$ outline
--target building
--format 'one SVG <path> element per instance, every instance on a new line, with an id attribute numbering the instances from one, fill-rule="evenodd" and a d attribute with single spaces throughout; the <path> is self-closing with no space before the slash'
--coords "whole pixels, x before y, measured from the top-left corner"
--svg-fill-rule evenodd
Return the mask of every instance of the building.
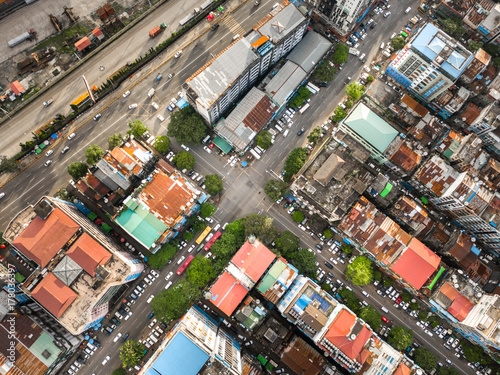
<path id="1" fill-rule="evenodd" d="M 266 273 L 257 287 L 257 289 L 263 296 L 267 300 L 274 304 L 278 303 L 279 299 L 286 293 L 298 275 L 298 271 L 294 266 L 290 264 L 281 256 Z"/>
<path id="2" fill-rule="evenodd" d="M 456 18 L 463 19 L 469 10 L 474 6 L 475 0 L 443 0 L 436 6 L 436 12 L 446 18 Z"/>
<path id="3" fill-rule="evenodd" d="M 280 354 L 282 362 L 296 374 L 309 375 L 319 375 L 326 364 L 326 360 L 321 353 L 320 353 L 314 348 L 298 336 L 294 336 L 289 342 L 287 346 L 283 348 Z"/>
<path id="4" fill-rule="evenodd" d="M 160 249 L 161 245 L 176 236 L 191 215 L 199 209 L 199 205 L 208 197 L 203 193 L 189 180 L 185 178 L 177 170 L 169 175 L 157 168 L 150 177 L 136 189 L 137 190 L 125 199 L 122 207 L 115 217 L 115 222 L 119 225 L 140 244 L 146 249 L 154 253 Z"/>
<path id="5" fill-rule="evenodd" d="M 233 375 L 242 375 L 243 367 L 240 344 L 224 332 L 218 323 L 196 306 L 192 306 L 167 336 L 137 375 L 196 375 L 217 362 L 223 364 L 226 371 Z"/>
<path id="6" fill-rule="evenodd" d="M 467 129 L 467 131 L 476 133 L 481 138 L 483 146 L 489 151 L 498 155 L 500 155 L 500 105 L 496 102 L 494 102 L 482 109 L 480 113 Z"/>
<path id="7" fill-rule="evenodd" d="M 477 78 L 487 67 L 491 60 L 491 56 L 481 48 L 476 51 L 471 62 L 464 71 L 460 78 L 464 83 L 469 84 Z"/>
<path id="8" fill-rule="evenodd" d="M 401 195 L 387 213 L 398 222 L 409 227 L 415 236 L 424 235 L 429 232 L 434 223 L 427 210 L 409 196 L 405 195 Z"/>
<path id="9" fill-rule="evenodd" d="M 463 23 L 466 27 L 475 32 L 476 37 L 480 39 L 484 44 L 489 43 L 492 38 L 500 31 L 500 25 L 497 18 L 500 13 L 500 6 L 492 0 L 477 0 L 475 6 L 468 11 L 467 16 L 463 19 Z"/>
<path id="10" fill-rule="evenodd" d="M 212 59 L 193 75 L 186 80 L 182 87 L 187 100 L 210 125 L 216 124 L 223 115 L 244 95 L 248 92 L 257 81 L 261 77 L 284 56 L 288 54 L 303 37 L 307 29 L 308 19 L 291 3 L 285 0 L 271 11 L 268 15 L 258 22 L 246 36 L 241 37 Z"/>
<path id="11" fill-rule="evenodd" d="M 342 132 L 349 135 L 362 145 L 367 150 L 371 153 L 371 157 L 375 159 L 379 163 L 383 163 L 387 161 L 384 153 L 392 141 L 395 139 L 399 132 L 381 118 L 365 105 L 360 102 L 353 109 L 345 119 L 340 122 L 338 129 Z"/>
<path id="12" fill-rule="evenodd" d="M 243 301 L 249 290 L 253 288 L 274 261 L 276 257 L 269 249 L 253 237 L 250 237 L 237 252 L 226 267 L 225 271 L 214 284 L 210 290 L 210 302 L 228 316 L 231 316 L 238 306 Z"/>
<path id="13" fill-rule="evenodd" d="M 387 74 L 422 100 L 429 103 L 454 84 L 474 57 L 467 49 L 441 30 L 429 22 L 394 58 L 387 69 Z"/>
<path id="14" fill-rule="evenodd" d="M 21 290 L 32 299 L 73 335 L 77 335 L 99 323 L 108 314 L 110 303 L 115 295 L 119 296 L 125 284 L 137 278 L 145 267 L 141 262 L 122 250 L 108 238 L 74 205 L 43 196 L 34 206 L 29 206 L 19 213 L 10 223 L 3 237 L 11 243 L 18 254 L 27 262 L 34 265 L 35 270 L 20 286 Z"/>
<path id="15" fill-rule="evenodd" d="M 324 0 L 308 0 L 307 2 L 312 6 L 316 15 L 329 24 L 336 33 L 344 37 L 348 35 L 368 12 L 372 3 L 374 3 L 370 0 L 342 0 L 335 2 Z"/>

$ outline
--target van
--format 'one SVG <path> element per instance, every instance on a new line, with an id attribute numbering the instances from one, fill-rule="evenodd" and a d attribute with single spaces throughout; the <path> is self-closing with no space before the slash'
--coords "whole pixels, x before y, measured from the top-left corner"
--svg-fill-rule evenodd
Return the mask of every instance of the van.
<path id="1" fill-rule="evenodd" d="M 383 41 L 380 46 L 380 50 L 381 48 L 383 50 L 385 46 L 385 44 Z"/>
<path id="2" fill-rule="evenodd" d="M 152 334 L 149 336 L 149 340 L 150 339 L 156 343 L 158 342 L 158 339 L 154 336 L 156 335 Z"/>
<path id="3" fill-rule="evenodd" d="M 275 128 L 281 133 L 283 133 L 283 129 L 278 125 L 275 125 Z"/>
<path id="4" fill-rule="evenodd" d="M 386 307 L 382 306 L 381 309 L 383 312 L 387 314 L 388 312 L 389 314 L 389 311 Z"/>
<path id="5" fill-rule="evenodd" d="M 151 98 L 153 97 L 155 93 L 155 89 L 153 88 L 151 88 L 148 93 L 148 97 Z"/>
<path id="6" fill-rule="evenodd" d="M 206 144 L 210 139 L 210 135 L 207 135 L 202 141 L 202 143 Z"/>

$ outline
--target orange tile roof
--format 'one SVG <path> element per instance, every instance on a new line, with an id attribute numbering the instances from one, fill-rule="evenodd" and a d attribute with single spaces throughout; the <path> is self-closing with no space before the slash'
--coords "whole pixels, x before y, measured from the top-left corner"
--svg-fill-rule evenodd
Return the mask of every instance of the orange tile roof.
<path id="1" fill-rule="evenodd" d="M 59 318 L 77 297 L 77 294 L 51 273 L 49 272 L 41 282 L 36 287 L 30 295 L 55 316 Z"/>
<path id="2" fill-rule="evenodd" d="M 88 47 L 91 43 L 91 42 L 88 37 L 84 37 L 74 44 L 78 51 L 82 51 L 84 48 Z"/>
<path id="3" fill-rule="evenodd" d="M 393 161 L 393 162 L 401 167 L 406 171 L 410 172 L 419 164 L 421 159 L 421 155 L 416 152 L 412 149 L 405 143 L 403 142 L 398 150 L 391 156 L 389 160 Z"/>
<path id="4" fill-rule="evenodd" d="M 9 85 L 9 86 L 16 96 L 24 92 L 25 91 L 21 84 L 17 80 L 13 82 Z"/>
<path id="5" fill-rule="evenodd" d="M 391 270 L 397 274 L 416 289 L 419 290 L 429 278 L 436 270 L 442 259 L 414 237 L 408 247 L 403 253 L 392 267 Z"/>
<path id="6" fill-rule="evenodd" d="M 87 233 L 83 233 L 71 247 L 66 254 L 92 276 L 95 276 L 95 270 L 99 265 L 103 265 L 113 257 L 108 251 L 89 235 Z"/>
<path id="7" fill-rule="evenodd" d="M 439 291 L 448 298 L 452 301 L 456 299 L 460 293 L 450 284 L 448 282 L 443 284 Z"/>
<path id="8" fill-rule="evenodd" d="M 128 153 L 123 148 L 115 147 L 110 153 L 113 158 L 121 165 L 126 175 L 130 171 L 135 174 L 139 173 L 142 168 L 138 161 L 132 156 Z"/>
<path id="9" fill-rule="evenodd" d="M 459 294 L 447 311 L 460 321 L 463 321 L 467 316 L 474 306 L 474 304 L 467 298 L 461 294 Z"/>
<path id="10" fill-rule="evenodd" d="M 235 265 L 254 281 L 257 282 L 276 257 L 268 248 L 258 241 L 256 239 L 254 244 L 252 244 L 247 240 L 232 259 L 231 262 Z"/>
<path id="11" fill-rule="evenodd" d="M 211 302 L 223 312 L 227 315 L 230 316 L 242 301 L 249 291 L 235 279 L 232 275 L 225 271 L 210 290 L 212 294 Z"/>
<path id="12" fill-rule="evenodd" d="M 411 370 L 411 369 L 407 367 L 404 363 L 400 363 L 400 364 L 396 370 L 393 375 L 410 375 L 412 371 Z"/>
<path id="13" fill-rule="evenodd" d="M 401 100 L 401 102 L 405 104 L 410 108 L 416 112 L 419 116 L 424 117 L 428 114 L 428 110 L 423 106 L 416 101 L 411 97 L 410 96 L 405 94 Z"/>
<path id="14" fill-rule="evenodd" d="M 34 260 L 37 264 L 44 268 L 56 254 L 81 227 L 61 210 L 56 207 L 46 220 L 42 220 L 38 215 L 21 233 L 13 242 L 13 246 L 15 247 L 30 259 Z"/>

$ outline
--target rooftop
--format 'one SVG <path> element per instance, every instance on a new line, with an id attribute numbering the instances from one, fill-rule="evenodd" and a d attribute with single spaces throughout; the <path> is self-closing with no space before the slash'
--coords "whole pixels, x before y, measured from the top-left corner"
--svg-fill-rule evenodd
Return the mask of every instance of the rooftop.
<path id="1" fill-rule="evenodd" d="M 415 115 L 422 118 L 426 116 L 429 112 L 425 107 L 420 104 L 410 96 L 406 94 L 402 97 L 401 101 L 402 105 Z"/>
<path id="2" fill-rule="evenodd" d="M 38 284 L 32 292 L 31 296 L 58 318 L 64 313 L 77 297 L 77 294 L 50 272 L 45 275 L 42 281 Z"/>
<path id="3" fill-rule="evenodd" d="M 289 60 L 295 63 L 308 73 L 313 69 L 331 47 L 332 43 L 315 31 L 310 30 L 291 52 L 288 57 Z"/>
<path id="4" fill-rule="evenodd" d="M 414 200 L 410 196 L 402 195 L 397 201 L 391 208 L 391 216 L 395 217 L 397 220 L 407 225 L 414 231 L 419 234 L 423 229 L 432 225 L 433 221 L 429 216 L 428 211 L 420 205 Z"/>
<path id="5" fill-rule="evenodd" d="M 304 375 L 318 375 L 326 364 L 326 358 L 314 348 L 298 336 L 294 336 L 285 348 L 281 351 L 280 355 L 282 362 L 290 368 L 294 373 Z"/>
<path id="6" fill-rule="evenodd" d="M 111 259 L 112 255 L 108 251 L 89 235 L 87 233 L 83 233 L 75 242 L 71 247 L 66 254 L 92 276 L 95 276 L 95 270 L 99 265 L 103 265 Z"/>
<path id="7" fill-rule="evenodd" d="M 396 151 L 391 154 L 388 158 L 388 160 L 401 167 L 404 171 L 408 172 L 412 172 L 420 163 L 422 157 L 423 151 L 419 150 L 409 141 L 403 141 L 397 149 Z"/>
<path id="8" fill-rule="evenodd" d="M 236 280 L 230 273 L 224 272 L 215 283 L 210 290 L 212 297 L 210 301 L 224 313 L 228 316 L 231 316 L 238 306 L 244 299 L 248 292 L 247 288 Z"/>
<path id="9" fill-rule="evenodd" d="M 298 275 L 298 270 L 293 266 L 287 262 L 284 258 L 280 257 L 272 266 L 264 276 L 256 289 L 269 301 L 275 305 L 279 300 L 290 287 L 295 279 Z"/>
<path id="10" fill-rule="evenodd" d="M 461 293 L 448 281 L 443 284 L 434 298 L 439 302 L 442 307 L 459 321 L 463 321 L 467 316 L 474 306 L 474 303 Z M 472 289 L 470 284 L 468 283 L 465 285 Z M 454 284 L 458 287 L 458 283 Z"/>
<path id="11" fill-rule="evenodd" d="M 276 257 L 270 250 L 256 239 L 248 239 L 234 256 L 231 261 L 235 266 L 254 282 L 256 282 L 260 279 L 267 269 L 273 262 Z"/>
<path id="12" fill-rule="evenodd" d="M 425 163 L 416 174 L 416 179 L 426 187 L 440 197 L 459 177 L 459 172 L 457 171 L 438 156 L 435 155 Z"/>
<path id="13" fill-rule="evenodd" d="M 271 73 L 272 77 L 266 85 L 261 88 L 269 95 L 278 106 L 285 104 L 295 89 L 297 87 L 303 82 L 307 74 L 300 66 L 288 60 L 276 73 L 273 69 Z"/>
<path id="14" fill-rule="evenodd" d="M 416 139 L 420 141 L 423 146 L 428 147 L 431 145 L 432 141 L 436 139 L 440 135 L 444 128 L 435 118 L 429 115 L 427 115 L 422 119 L 414 126 L 410 130 L 408 134 L 412 136 Z"/>

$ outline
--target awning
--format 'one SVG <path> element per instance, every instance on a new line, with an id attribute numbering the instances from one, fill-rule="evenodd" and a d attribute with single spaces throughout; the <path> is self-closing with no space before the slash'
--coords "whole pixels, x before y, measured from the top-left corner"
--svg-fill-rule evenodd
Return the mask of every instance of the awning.
<path id="1" fill-rule="evenodd" d="M 222 138 L 220 136 L 216 136 L 213 140 L 212 142 L 220 149 L 225 153 L 227 154 L 231 151 L 232 147 L 231 145 Z"/>
<path id="2" fill-rule="evenodd" d="M 185 99 L 183 98 L 181 98 L 181 99 L 177 101 L 176 106 L 180 107 L 178 108 L 183 108 L 189 105 Z"/>
<path id="3" fill-rule="evenodd" d="M 386 187 L 384 189 L 381 193 L 380 196 L 382 197 L 386 197 L 392 189 L 393 187 L 393 185 L 389 183 L 387 183 Z"/>
<path id="4" fill-rule="evenodd" d="M 91 43 L 91 42 L 88 37 L 85 37 L 79 40 L 79 41 L 75 43 L 75 47 L 79 50 L 77 51 L 81 51 L 85 48 L 88 47 Z"/>
<path id="5" fill-rule="evenodd" d="M 211 14 L 210 13 L 207 17 L 207 18 L 209 21 L 213 20 L 214 16 Z"/>
<path id="6" fill-rule="evenodd" d="M 424 197 L 421 197 L 421 199 L 422 203 L 427 204 L 428 204 L 428 200 Z"/>
<path id="7" fill-rule="evenodd" d="M 51 137 L 53 140 L 57 139 L 57 135 L 58 134 L 54 133 L 51 135 Z"/>

